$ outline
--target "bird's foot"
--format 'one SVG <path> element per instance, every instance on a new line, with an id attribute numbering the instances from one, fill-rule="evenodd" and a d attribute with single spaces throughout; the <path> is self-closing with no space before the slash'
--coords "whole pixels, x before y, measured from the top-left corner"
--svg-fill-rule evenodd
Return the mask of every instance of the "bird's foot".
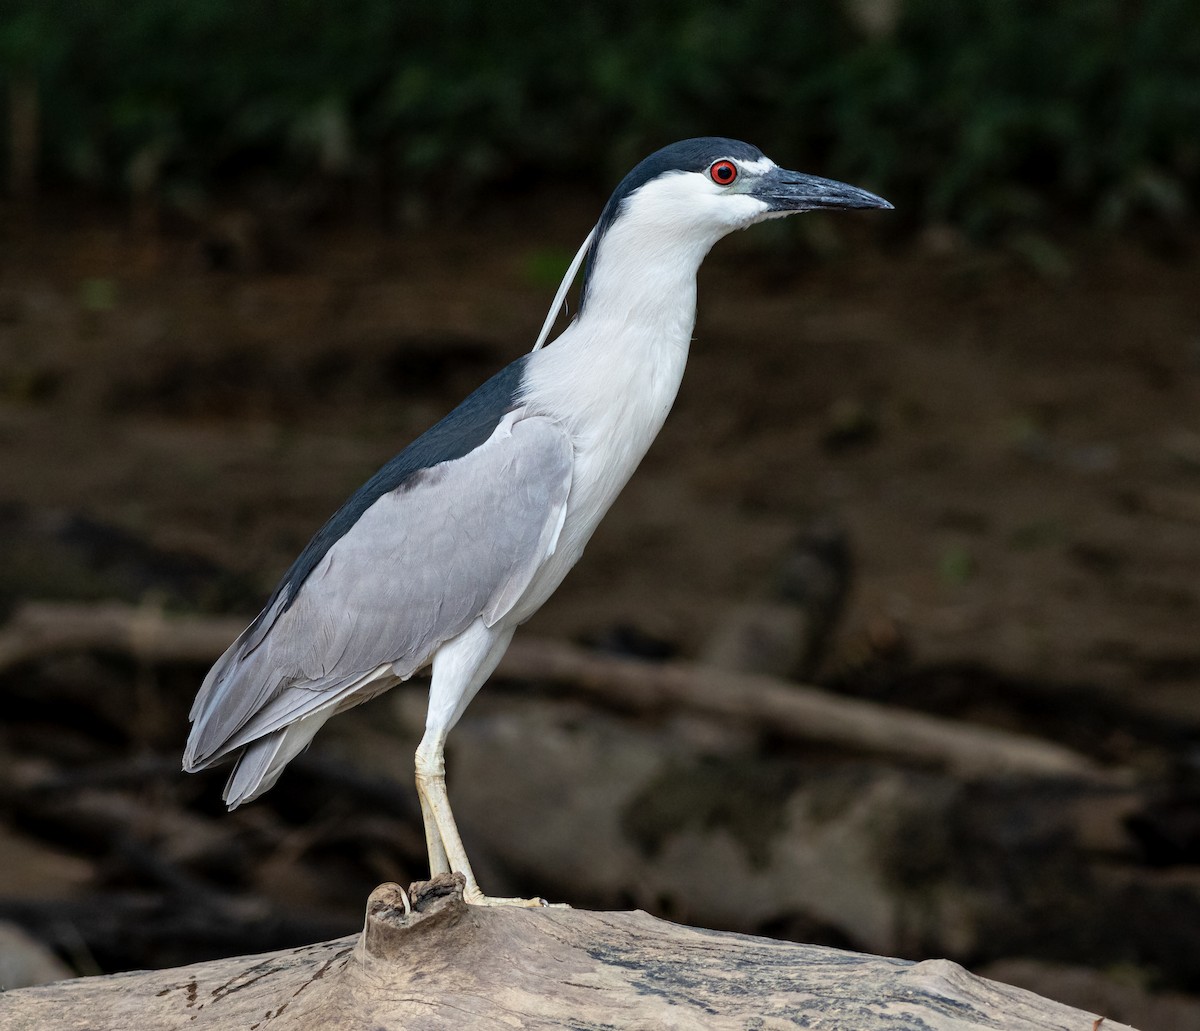
<path id="1" fill-rule="evenodd" d="M 476 887 L 469 885 L 464 891 L 463 897 L 468 904 L 479 906 L 504 906 L 526 908 L 571 908 L 567 903 L 551 903 L 541 898 L 520 898 L 498 897 L 485 895 Z"/>

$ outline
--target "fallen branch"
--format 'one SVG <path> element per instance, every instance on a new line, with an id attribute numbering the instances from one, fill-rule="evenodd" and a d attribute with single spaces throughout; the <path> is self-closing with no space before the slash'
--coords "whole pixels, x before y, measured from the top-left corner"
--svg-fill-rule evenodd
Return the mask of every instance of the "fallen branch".
<path id="1" fill-rule="evenodd" d="M 1033 737 L 830 694 L 820 689 L 763 676 L 680 662 L 654 663 L 591 652 L 564 642 L 524 635 L 516 638 L 497 671 L 502 678 L 566 683 L 600 701 L 636 713 L 689 711 L 782 737 L 821 742 L 941 766 L 965 776 L 1013 775 L 1110 779 L 1120 777 L 1074 751 Z M 244 627 L 240 619 L 165 615 L 157 609 L 113 605 L 25 604 L 0 634 L 0 670 L 44 655 L 79 649 L 114 650 L 148 662 L 214 660 Z"/>
<path id="2" fill-rule="evenodd" d="M 155 607 L 137 607 L 115 602 L 97 604 L 59 603 L 27 603 L 18 608 L 7 625 L 0 632 L 0 671 L 44 656 L 80 650 L 98 650 L 120 653 L 148 662 L 210 662 L 215 660 L 244 628 L 247 621 L 238 618 L 199 616 L 168 616 Z"/>
<path id="3" fill-rule="evenodd" d="M 900 758 L 935 763 L 967 776 L 999 774 L 1101 778 L 1109 775 L 1095 763 L 1070 749 L 1023 735 L 835 695 L 815 687 L 787 682 L 758 674 L 743 673 L 680 662 L 653 663 L 592 653 L 564 642 L 527 637 L 514 642 L 498 670 L 504 676 L 565 682 L 607 703 L 637 712 L 692 711 L 781 737 L 824 742 Z"/>
<path id="4" fill-rule="evenodd" d="M 270 954 L 207 962 L 174 969 L 75 979 L 0 995 L 0 1025 L 10 1030 L 109 1031 L 134 1027 L 144 1031 L 195 1026 L 214 1029 L 428 1029 L 476 1027 L 721 1029 L 794 1026 L 941 1031 L 1086 1031 L 1100 1026 L 1102 1018 L 975 975 L 948 961 L 908 962 L 735 934 L 691 929 L 636 912 L 604 913 L 569 910 L 484 909 L 463 904 L 461 878 L 455 875 L 412 886 L 410 902 L 396 884 L 383 884 L 371 894 L 361 935 Z M 1105 1031 L 1131 1030 L 1104 1020 Z"/>

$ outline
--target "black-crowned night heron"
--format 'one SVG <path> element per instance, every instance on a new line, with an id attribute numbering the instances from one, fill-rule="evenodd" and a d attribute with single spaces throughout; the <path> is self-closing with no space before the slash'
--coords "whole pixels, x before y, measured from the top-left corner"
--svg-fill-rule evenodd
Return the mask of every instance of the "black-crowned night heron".
<path id="1" fill-rule="evenodd" d="M 382 468 L 323 526 L 288 570 L 264 609 L 210 670 L 194 704 L 183 768 L 192 772 L 227 758 L 237 760 L 223 794 L 231 809 L 265 792 L 329 718 L 386 690 L 433 663 L 426 727 L 416 753 L 416 778 L 432 874 L 457 871 L 466 877 L 465 900 L 476 904 L 537 904 L 541 901 L 485 897 L 474 878 L 446 794 L 443 751 L 447 735 L 498 663 L 517 627 L 536 612 L 579 559 L 589 539 L 661 428 L 681 383 L 695 319 L 696 273 L 707 252 L 722 236 L 760 221 L 817 208 L 889 208 L 882 198 L 842 183 L 781 169 L 752 145 L 725 138 L 699 138 L 673 144 L 647 157 L 620 182 L 568 272 L 534 349 L 495 375 Z M 542 346 L 581 261 L 586 261 L 578 314 L 551 346 Z"/>

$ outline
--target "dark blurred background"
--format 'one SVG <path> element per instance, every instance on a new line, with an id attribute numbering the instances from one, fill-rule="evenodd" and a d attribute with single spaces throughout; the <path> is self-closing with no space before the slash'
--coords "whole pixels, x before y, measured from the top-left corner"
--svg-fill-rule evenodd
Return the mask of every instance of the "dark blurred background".
<path id="1" fill-rule="evenodd" d="M 755 142 L 781 164 L 852 182 L 890 198 L 895 213 L 790 219 L 723 241 L 702 270 L 697 338 L 681 395 L 666 429 L 568 581 L 527 629 L 604 655 L 703 662 L 816 685 L 832 694 L 1007 733 L 1015 743 L 1069 749 L 1088 772 L 1049 778 L 1021 768 L 967 774 L 940 758 L 748 730 L 689 711 L 640 715 L 555 685 L 498 676 L 450 739 L 451 794 L 484 887 L 602 907 L 638 906 L 678 920 L 916 958 L 938 955 L 1146 1028 L 1200 1024 L 1200 300 L 1200 10 L 1193 0 L 691 2 L 521 5 L 114 0 L 17 2 L 0 8 L 0 977 L 8 985 L 283 947 L 356 930 L 371 886 L 426 874 L 410 764 L 424 714 L 416 682 L 333 722 L 267 797 L 228 816 L 218 800 L 222 775 L 180 775 L 187 708 L 213 655 L 191 638 L 146 646 L 136 619 L 250 618 L 311 533 L 361 480 L 491 373 L 530 347 L 560 276 L 620 175 L 653 148 L 693 134 L 727 134 Z"/>

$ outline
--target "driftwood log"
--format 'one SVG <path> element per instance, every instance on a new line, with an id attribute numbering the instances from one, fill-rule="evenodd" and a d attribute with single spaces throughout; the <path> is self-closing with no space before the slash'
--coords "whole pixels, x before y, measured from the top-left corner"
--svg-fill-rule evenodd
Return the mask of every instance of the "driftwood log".
<path id="1" fill-rule="evenodd" d="M 407 896 L 396 884 L 384 884 L 371 893 L 362 934 L 275 953 L 208 962 L 174 969 L 82 978 L 0 995 L 0 1027 L 7 1031 L 159 1031 L 188 1028 L 252 1031 L 333 1028 L 343 1031 L 490 1028 L 723 1029 L 807 1027 L 864 1031 L 883 1029 L 922 1031 L 1119 1031 L 1126 1026 L 969 973 L 950 961 L 911 962 L 676 925 L 639 912 L 601 913 L 560 909 L 483 909 L 464 905 L 457 874 L 414 885 Z"/>
<path id="2" fill-rule="evenodd" d="M 690 712 L 781 737 L 823 742 L 907 760 L 933 764 L 967 777 L 1006 775 L 1121 781 L 1123 775 L 1061 745 L 1002 730 L 839 696 L 821 689 L 766 676 L 683 662 L 650 662 L 595 653 L 561 641 L 519 634 L 497 669 L 501 677 L 561 683 L 604 704 L 632 712 Z M 119 604 L 27 603 L 0 630 L 0 671 L 46 655 L 90 649 L 123 653 L 145 662 L 212 662 L 243 629 L 243 621 L 226 617 L 168 616 L 155 608 Z"/>

